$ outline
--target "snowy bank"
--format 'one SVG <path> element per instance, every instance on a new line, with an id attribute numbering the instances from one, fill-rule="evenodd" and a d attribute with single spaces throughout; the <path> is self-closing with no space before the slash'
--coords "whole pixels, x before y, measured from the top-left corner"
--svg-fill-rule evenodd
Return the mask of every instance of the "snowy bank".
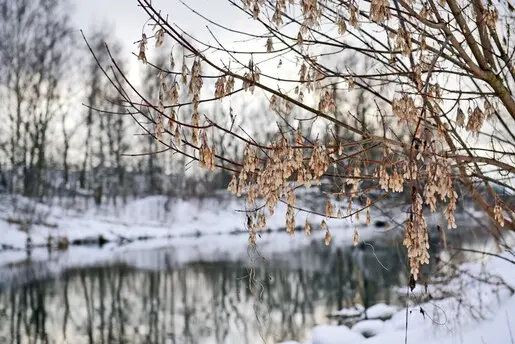
<path id="1" fill-rule="evenodd" d="M 456 276 L 442 285 L 429 285 L 427 290 L 444 289 L 443 295 L 454 295 L 448 297 L 419 304 L 420 295 L 426 291 L 414 290 L 408 306 L 392 313 L 393 308 L 382 304 L 370 308 L 366 313 L 380 318 L 391 314 L 391 319 L 385 321 L 379 320 L 365 320 L 357 322 L 351 329 L 345 326 L 328 325 L 313 327 L 312 338 L 306 344 L 358 343 L 370 344 L 403 343 L 407 335 L 408 343 L 426 343 L 430 344 L 455 343 L 480 344 L 489 343 L 514 343 L 515 333 L 515 272 L 514 255 L 506 252 L 501 256 L 513 262 L 494 257 L 479 262 L 462 264 Z M 339 312 L 348 315 L 349 310 Z"/>
<path id="2" fill-rule="evenodd" d="M 212 198 L 185 200 L 178 198 L 170 199 L 164 196 L 153 196 L 135 200 L 124 205 L 85 209 L 65 208 L 55 205 L 51 206 L 35 203 L 21 197 L 11 197 L 3 196 L 0 200 L 0 248 L 25 249 L 29 236 L 31 247 L 46 246 L 49 242 L 49 238 L 53 238 L 55 243 L 59 238 L 65 238 L 68 243 L 79 242 L 128 242 L 140 239 L 174 238 L 192 236 L 245 233 L 246 213 L 240 211 L 246 209 L 244 199 L 226 195 Z M 352 241 L 352 234 L 355 228 L 365 237 L 385 230 L 346 220 L 333 220 L 325 220 L 333 234 L 344 232 Z M 279 203 L 274 215 L 267 218 L 267 230 L 280 231 L 285 227 L 286 205 Z M 324 217 L 309 214 L 308 220 L 315 231 Z M 303 226 L 307 215 L 298 215 L 297 223 Z"/>

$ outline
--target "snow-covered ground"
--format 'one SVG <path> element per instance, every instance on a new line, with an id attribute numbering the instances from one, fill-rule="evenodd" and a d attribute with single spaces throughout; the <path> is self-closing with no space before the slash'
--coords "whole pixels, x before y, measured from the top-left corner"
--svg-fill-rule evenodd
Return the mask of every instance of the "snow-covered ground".
<path id="1" fill-rule="evenodd" d="M 245 210 L 245 199 L 225 196 L 200 200 L 172 199 L 169 203 L 164 196 L 147 197 L 129 202 L 125 205 L 96 207 L 86 209 L 66 208 L 56 205 L 51 206 L 30 202 L 23 198 L 5 196 L 0 198 L 0 265 L 13 261 L 8 257 L 23 256 L 29 236 L 32 247 L 42 247 L 47 245 L 50 236 L 56 242 L 61 238 L 66 238 L 70 244 L 77 241 L 98 241 L 100 237 L 106 241 L 126 244 L 120 250 L 134 249 L 139 247 L 135 241 L 146 239 L 142 246 L 147 247 L 174 244 L 170 240 L 189 237 L 212 236 L 227 234 L 245 233 L 246 214 L 240 210 Z M 334 239 L 352 241 L 354 230 L 358 230 L 361 238 L 366 238 L 385 231 L 387 229 L 364 225 L 362 216 L 361 222 L 345 220 L 326 220 Z M 274 215 L 267 218 L 267 227 L 274 231 L 281 231 L 285 226 L 286 205 L 280 203 Z M 319 229 L 323 217 L 309 214 L 308 221 L 312 224 L 313 234 L 323 240 L 324 232 Z M 282 248 L 299 244 L 285 235 L 281 244 Z M 247 249 L 247 238 L 240 237 L 234 240 L 243 250 Z M 297 225 L 303 227 L 306 220 L 306 214 L 296 216 Z M 19 222 L 28 221 L 32 223 L 26 230 Z M 224 250 L 230 245 L 224 237 L 222 246 Z M 385 219 L 378 213 L 375 219 Z M 211 248 L 215 239 L 210 238 Z M 295 237 L 301 237 L 305 234 L 299 233 Z M 32 259 L 37 259 L 38 255 L 34 254 Z"/>
<path id="2" fill-rule="evenodd" d="M 361 343 L 365 344 L 404 343 L 407 336 L 407 343 L 449 344 L 454 343 L 479 344 L 492 343 L 508 344 L 515 343 L 515 268 L 514 255 L 506 252 L 501 255 L 513 262 L 494 257 L 485 258 L 481 262 L 467 263 L 460 266 L 457 276 L 441 285 L 428 285 L 427 290 L 419 285 L 410 295 L 409 305 L 394 312 L 392 307 L 377 305 L 367 314 L 374 318 L 389 318 L 389 320 L 361 320 L 350 328 L 344 325 L 320 325 L 313 328 L 311 338 L 305 344 Z M 421 295 L 429 293 L 436 295 L 439 290 L 441 295 L 454 294 L 445 298 L 422 303 L 418 302 Z M 339 314 L 360 316 L 362 309 L 342 309 Z M 289 344 L 298 343 L 290 340 Z"/>

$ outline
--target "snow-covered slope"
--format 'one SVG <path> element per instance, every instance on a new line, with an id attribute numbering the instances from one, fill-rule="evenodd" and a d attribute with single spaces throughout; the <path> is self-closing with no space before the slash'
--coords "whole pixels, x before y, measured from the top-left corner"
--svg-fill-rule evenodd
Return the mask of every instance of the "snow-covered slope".
<path id="1" fill-rule="evenodd" d="M 419 292 L 414 294 L 408 307 L 395 312 L 390 320 L 364 320 L 353 326 L 352 330 L 345 326 L 327 325 L 313 328 L 312 338 L 304 344 L 330 344 L 334 343 L 377 344 L 404 343 L 407 336 L 407 343 L 448 344 L 456 344 L 460 343 L 475 344 L 493 343 L 510 344 L 515 342 L 515 264 L 502 259 L 491 257 L 485 262 L 467 263 L 460 266 L 460 274 L 443 287 L 453 292 L 454 296 L 424 303 L 418 303 Z M 373 310 L 376 316 L 382 311 L 393 310 L 382 305 Z M 504 252 L 503 257 L 513 260 L 513 255 Z"/>
<path id="2" fill-rule="evenodd" d="M 23 249 L 29 235 L 33 246 L 47 245 L 49 235 L 54 238 L 65 237 L 70 242 L 89 239 L 96 240 L 101 236 L 107 241 L 134 240 L 140 238 L 174 238 L 186 236 L 225 234 L 245 231 L 246 213 L 241 211 L 246 209 L 245 200 L 227 195 L 211 198 L 186 200 L 180 199 L 169 199 L 163 196 L 155 196 L 134 200 L 125 205 L 94 207 L 84 210 L 64 208 L 57 205 L 50 206 L 34 203 L 20 197 L 5 197 L 0 200 L 0 246 Z M 360 230 L 360 236 L 384 230 L 378 229 L 373 226 L 363 226 L 364 216 L 362 216 L 361 223 L 344 219 L 326 220 L 330 230 L 335 233 L 345 230 L 351 239 L 354 229 Z M 279 203 L 274 215 L 267 218 L 267 227 L 272 230 L 279 230 L 285 227 L 286 205 Z M 315 231 L 324 217 L 310 214 L 307 218 Z M 302 213 L 296 219 L 298 226 L 303 227 L 306 220 L 306 214 Z M 24 230 L 20 222 L 27 221 L 33 223 Z M 380 219 L 381 215 L 377 213 L 376 218 Z"/>

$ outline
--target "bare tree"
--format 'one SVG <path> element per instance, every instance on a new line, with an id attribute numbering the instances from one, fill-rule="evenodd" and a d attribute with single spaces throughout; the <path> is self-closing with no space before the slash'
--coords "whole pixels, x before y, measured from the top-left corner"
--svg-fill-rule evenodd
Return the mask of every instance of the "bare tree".
<path id="1" fill-rule="evenodd" d="M 239 195 L 245 193 L 254 213 L 249 219 L 250 243 L 255 243 L 257 230 L 265 224 L 265 209 L 272 213 L 280 201 L 287 204 L 286 220 L 288 232 L 294 233 L 296 211 L 301 210 L 328 218 L 351 217 L 365 211 L 370 222 L 369 208 L 394 193 L 409 190 L 411 204 L 405 223 L 405 244 L 408 249 L 412 276 L 417 279 L 420 265 L 428 262 L 428 229 L 423 209 L 426 204 L 431 212 L 442 211 L 451 229 L 456 227 L 454 216 L 459 188 L 463 188 L 497 226 L 515 230 L 513 212 L 497 194 L 494 185 L 513 191 L 515 102 L 513 94 L 515 71 L 513 56 L 515 42 L 510 32 L 514 20 L 507 0 L 494 3 L 477 0 L 408 1 L 402 0 L 298 0 L 227 0 L 228 9 L 237 9 L 261 28 L 260 32 L 230 27 L 230 23 L 214 22 L 194 8 L 191 13 L 234 38 L 234 44 L 226 44 L 209 29 L 212 43 L 193 36 L 172 23 L 173 18 L 164 15 L 166 9 L 155 8 L 149 0 L 137 0 L 148 17 L 149 26 L 138 43 L 138 59 L 161 76 L 161 89 L 153 99 L 129 83 L 125 88 L 112 78 L 112 83 L 122 98 L 127 112 L 154 124 L 153 130 L 144 130 L 162 146 L 200 162 L 200 167 L 209 169 L 222 168 L 235 173 L 228 189 Z M 275 136 L 268 140 L 259 139 L 241 127 L 233 127 L 213 118 L 211 102 L 240 103 L 247 111 L 258 100 L 267 100 L 277 119 L 268 123 L 276 126 Z M 294 202 L 297 188 L 324 183 L 327 177 L 336 178 L 349 187 L 338 193 L 347 197 L 349 204 L 360 198 L 365 206 L 344 216 L 337 213 L 329 196 L 325 213 L 310 209 L 299 209 Z M 360 89 L 377 104 L 374 111 L 383 132 L 374 132 L 362 124 L 358 113 L 349 113 L 356 121 L 343 120 L 336 113 L 338 94 Z M 146 56 L 150 45 L 161 48 L 168 40 L 183 50 L 183 57 L 170 66 L 155 66 Z M 244 147 L 243 157 L 237 160 L 220 154 L 209 139 L 212 132 L 225 133 Z M 353 55 L 363 66 L 338 69 L 338 62 Z M 192 111 L 188 118 L 170 115 L 172 110 L 190 105 Z M 186 97 L 178 97 L 176 79 L 189 89 Z M 326 231 L 326 243 L 330 243 L 331 235 L 326 220 L 319 225 Z M 372 149 L 381 151 L 381 157 L 372 159 L 369 154 Z M 329 128 L 338 128 L 338 135 L 323 135 Z M 344 173 L 332 174 L 330 165 L 339 167 Z M 377 189 L 381 194 L 372 200 L 368 193 Z M 240 41 L 260 42 L 261 49 L 246 43 Z M 361 187 L 364 180 L 373 182 L 373 186 Z M 278 68 L 289 68 L 290 72 L 279 73 Z M 129 82 L 121 69 L 120 79 Z M 492 233 L 500 237 L 499 228 Z"/>
<path id="2" fill-rule="evenodd" d="M 10 185 L 10 192 L 21 192 L 29 196 L 43 196 L 45 183 L 43 171 L 47 166 L 48 145 L 50 140 L 51 121 L 62 111 L 63 100 L 61 94 L 64 79 L 66 75 L 70 53 L 71 29 L 67 12 L 67 2 L 59 0 L 1 0 L 0 5 L 0 33 L 4 38 L 0 44 L 0 68 L 3 104 L 2 112 L 5 114 L 7 130 L 9 137 L 9 156 L 11 172 Z"/>
<path id="3" fill-rule="evenodd" d="M 81 164 L 80 186 L 87 189 L 94 190 L 96 204 L 102 203 L 103 195 L 112 196 L 115 203 L 117 196 L 126 194 L 125 189 L 125 167 L 122 161 L 122 156 L 128 149 L 126 136 L 127 122 L 124 116 L 115 117 L 110 113 L 100 111 L 100 116 L 96 116 L 99 109 L 107 110 L 123 114 L 123 109 L 117 101 L 117 91 L 111 87 L 103 77 L 102 70 L 97 68 L 97 63 L 109 70 L 109 57 L 104 49 L 105 43 L 110 42 L 112 52 L 118 59 L 121 52 L 121 47 L 114 39 L 106 34 L 108 30 L 104 27 L 96 30 L 91 39 L 93 43 L 90 47 L 95 54 L 91 55 L 86 68 L 89 76 L 86 80 L 87 93 L 85 102 L 86 110 L 84 120 L 86 128 L 86 133 L 84 141 L 84 154 Z M 122 61 L 118 67 L 123 68 Z"/>

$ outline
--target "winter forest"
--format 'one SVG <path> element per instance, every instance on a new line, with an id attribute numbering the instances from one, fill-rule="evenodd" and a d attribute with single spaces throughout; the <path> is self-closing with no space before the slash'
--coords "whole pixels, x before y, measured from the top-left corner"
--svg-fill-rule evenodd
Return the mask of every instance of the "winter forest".
<path id="1" fill-rule="evenodd" d="M 351 344 L 358 343 L 515 343 L 515 4 L 509 0 L 215 0 L 0 0 L 0 321 L 0 343 L 177 343 Z"/>
<path id="2" fill-rule="evenodd" d="M 123 158 L 133 154 L 159 150 L 157 142 L 151 137 L 138 133 L 138 125 L 128 117 L 102 115 L 103 111 L 120 111 L 116 92 L 97 64 L 108 64 L 110 58 L 105 49 L 105 43 L 109 42 L 111 53 L 119 58 L 120 67 L 125 69 L 130 56 L 121 54 L 121 42 L 105 25 L 94 28 L 88 38 L 96 56 L 92 55 L 71 19 L 72 4 L 65 1 L 4 1 L 2 5 L 2 33 L 6 38 L 2 44 L 2 128 L 1 185 L 5 193 L 21 195 L 44 202 L 56 197 L 83 201 L 89 199 L 99 205 L 105 202 L 152 195 L 182 194 L 196 187 L 186 188 L 185 162 L 166 154 L 157 160 L 152 154 Z M 141 70 L 140 76 L 145 95 L 155 95 L 160 85 L 152 70 Z M 217 181 L 220 175 L 205 181 L 198 177 L 200 184 L 209 185 L 209 192 L 222 187 L 224 181 Z M 189 182 L 195 186 L 197 177 L 193 176 Z"/>

